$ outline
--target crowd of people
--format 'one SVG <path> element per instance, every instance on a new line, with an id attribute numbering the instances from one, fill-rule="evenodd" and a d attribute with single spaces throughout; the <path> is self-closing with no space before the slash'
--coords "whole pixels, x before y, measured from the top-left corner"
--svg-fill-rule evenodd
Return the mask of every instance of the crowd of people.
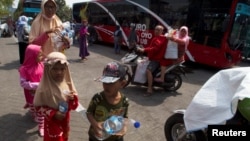
<path id="1" fill-rule="evenodd" d="M 41 12 L 33 19 L 23 15 L 19 17 L 18 24 L 18 38 L 20 61 L 21 65 L 19 69 L 20 77 L 20 85 L 24 91 L 25 103 L 24 108 L 28 110 L 32 117 L 38 124 L 39 135 L 43 137 L 44 141 L 66 141 L 69 139 L 70 123 L 70 111 L 75 109 L 79 106 L 78 94 L 70 73 L 69 63 L 64 51 L 70 47 L 69 39 L 65 36 L 61 36 L 62 45 L 58 46 L 54 41 L 55 36 L 60 36 L 60 33 L 63 29 L 62 22 L 56 14 L 57 5 L 55 0 L 42 0 L 41 7 Z M 105 67 L 101 78 L 100 79 L 103 85 L 103 91 L 94 95 L 89 104 L 86 114 L 90 123 L 89 132 L 89 141 L 97 141 L 101 134 L 99 131 L 103 128 L 102 123 L 112 115 L 118 115 L 128 119 L 128 111 L 129 103 L 127 98 L 120 90 L 126 85 L 125 74 L 125 70 L 124 66 L 116 62 L 110 62 Z M 168 36 L 163 36 L 164 27 L 158 24 L 155 28 L 155 34 L 150 44 L 146 47 L 137 51 L 146 53 L 150 61 L 146 71 L 147 75 L 148 88 L 145 96 L 150 96 L 153 92 L 152 81 L 163 82 L 165 69 L 170 65 L 184 60 L 184 55 L 189 41 L 188 34 L 188 27 L 182 26 L 176 35 Z M 87 37 L 89 34 L 87 29 L 88 21 L 85 17 L 82 21 L 82 26 L 79 32 L 79 53 L 80 61 L 84 62 L 90 54 L 87 48 L 88 44 Z M 168 41 L 175 41 L 178 45 L 178 58 L 174 59 L 165 59 L 164 55 L 167 49 L 167 45 Z M 119 25 L 114 32 L 114 51 L 117 55 L 121 53 L 121 48 L 122 32 Z M 131 26 L 130 36 L 128 36 L 129 48 L 130 53 L 138 42 L 138 38 L 136 32 L 136 26 Z M 126 126 L 124 129 L 118 133 L 110 136 L 107 140 L 114 141 L 123 141 L 123 137 L 126 132 Z M 154 70 L 161 66 L 162 72 L 161 77 L 154 79 L 152 74 Z"/>

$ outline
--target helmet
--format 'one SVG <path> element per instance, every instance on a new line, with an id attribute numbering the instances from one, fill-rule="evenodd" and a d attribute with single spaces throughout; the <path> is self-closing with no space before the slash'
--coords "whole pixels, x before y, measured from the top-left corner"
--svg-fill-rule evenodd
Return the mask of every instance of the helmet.
<path id="1" fill-rule="evenodd" d="M 247 119 L 249 122 L 250 120 L 250 98 L 244 98 L 244 99 L 239 101 L 238 104 L 238 109 L 240 113 L 241 113 L 243 117 Z"/>

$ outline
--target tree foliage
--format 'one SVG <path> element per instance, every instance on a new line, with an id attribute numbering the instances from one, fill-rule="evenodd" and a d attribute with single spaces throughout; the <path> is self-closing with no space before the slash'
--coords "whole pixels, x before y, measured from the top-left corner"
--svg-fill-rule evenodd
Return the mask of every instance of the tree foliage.
<path id="1" fill-rule="evenodd" d="M 57 13 L 56 13 L 59 18 L 64 22 L 65 21 L 69 21 L 71 20 L 72 10 L 71 8 L 67 6 L 65 0 L 56 0 L 56 1 L 58 8 Z"/>
<path id="2" fill-rule="evenodd" d="M 19 0 L 17 8 L 13 14 L 13 19 L 16 21 L 21 14 L 22 14 L 23 10 L 22 4 L 22 0 Z"/>
<path id="3" fill-rule="evenodd" d="M 7 16 L 10 14 L 9 9 L 12 5 L 14 0 L 1 0 L 0 3 L 0 17 Z"/>

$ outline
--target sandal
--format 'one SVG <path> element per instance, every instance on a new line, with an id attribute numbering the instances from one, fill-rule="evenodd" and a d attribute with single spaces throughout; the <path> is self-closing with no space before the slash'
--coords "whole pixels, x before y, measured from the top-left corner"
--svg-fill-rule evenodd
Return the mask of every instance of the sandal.
<path id="1" fill-rule="evenodd" d="M 152 95 L 152 92 L 147 92 L 142 96 L 147 97 L 148 97 Z"/>
<path id="2" fill-rule="evenodd" d="M 163 83 L 165 81 L 163 81 L 159 78 L 154 78 L 154 82 L 155 81 L 159 83 Z"/>

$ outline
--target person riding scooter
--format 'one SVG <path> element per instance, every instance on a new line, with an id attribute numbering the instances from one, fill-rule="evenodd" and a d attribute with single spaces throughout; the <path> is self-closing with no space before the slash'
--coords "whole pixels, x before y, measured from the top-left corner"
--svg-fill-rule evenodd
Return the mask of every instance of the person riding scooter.
<path id="1" fill-rule="evenodd" d="M 146 94 L 143 95 L 145 96 L 151 96 L 153 92 L 153 86 L 152 88 L 153 81 L 153 77 L 152 73 L 158 68 L 160 67 L 160 59 L 161 61 L 163 57 L 165 52 L 167 41 L 166 37 L 163 34 L 163 30 L 164 30 L 163 26 L 159 25 L 158 24 L 155 28 L 155 33 L 154 31 L 155 36 L 152 40 L 149 46 L 148 46 L 144 48 L 137 48 L 137 51 L 141 52 L 145 52 L 147 55 L 150 61 L 150 62 L 147 67 L 146 73 L 147 75 L 147 79 L 148 85 Z"/>

